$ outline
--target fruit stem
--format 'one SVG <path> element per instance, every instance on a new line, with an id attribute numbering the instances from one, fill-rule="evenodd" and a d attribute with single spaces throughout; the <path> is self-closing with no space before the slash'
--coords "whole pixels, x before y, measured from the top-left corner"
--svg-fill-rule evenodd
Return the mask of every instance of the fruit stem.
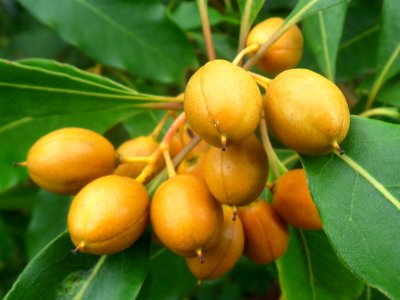
<path id="1" fill-rule="evenodd" d="M 143 162 L 147 163 L 151 162 L 151 156 L 124 156 L 120 154 L 119 157 L 119 164 L 130 163 L 138 163 Z"/>
<path id="2" fill-rule="evenodd" d="M 176 172 L 170 155 L 169 150 L 169 145 L 164 143 L 161 143 L 160 147 L 161 147 L 164 158 L 166 165 L 169 179 L 170 178 L 176 176 Z"/>
<path id="3" fill-rule="evenodd" d="M 335 150 L 338 151 L 339 154 L 342 155 L 346 152 L 340 147 L 340 146 L 337 141 L 334 141 L 333 144 L 332 144 Z"/>
<path id="4" fill-rule="evenodd" d="M 232 64 L 236 65 L 240 65 L 239 64 L 244 57 L 246 55 L 252 52 L 257 51 L 260 45 L 256 43 L 254 43 L 241 50 L 237 55 L 232 62 Z"/>
<path id="5" fill-rule="evenodd" d="M 16 162 L 12 163 L 13 166 L 16 167 L 27 167 L 27 162 Z"/>
<path id="6" fill-rule="evenodd" d="M 198 7 L 201 19 L 203 33 L 206 45 L 209 61 L 215 60 L 216 58 L 211 32 L 209 20 L 208 15 L 207 4 L 207 0 L 197 0 Z"/>
<path id="7" fill-rule="evenodd" d="M 196 253 L 200 260 L 200 262 L 202 265 L 205 261 L 204 256 L 202 249 L 198 249 L 197 248 Z"/>
<path id="8" fill-rule="evenodd" d="M 241 16 L 240 32 L 239 39 L 238 48 L 238 52 L 245 48 L 246 42 L 251 25 L 251 16 L 253 4 L 254 1 L 250 0 L 246 0 L 242 15 Z M 241 58 L 238 62 L 241 67 L 242 63 Z"/>
<path id="9" fill-rule="evenodd" d="M 178 128 L 186 121 L 186 116 L 184 112 L 182 112 L 174 121 L 169 128 L 162 140 L 160 144 L 151 156 L 151 160 L 148 164 L 136 178 L 137 181 L 142 183 L 143 182 L 149 177 L 154 170 L 155 166 L 155 164 L 161 156 L 163 152 L 162 149 L 161 145 L 165 144 L 168 145 L 170 141 L 173 137 Z"/>
<path id="10" fill-rule="evenodd" d="M 171 115 L 172 117 L 172 115 L 171 111 L 167 111 L 169 112 L 166 112 L 154 129 L 151 134 L 152 137 L 156 140 L 157 140 L 160 133 L 166 122 Z"/>
<path id="11" fill-rule="evenodd" d="M 250 74 L 256 82 L 258 84 L 263 88 L 264 88 L 265 92 L 267 92 L 269 85 L 271 81 L 272 80 L 268 78 L 258 74 L 251 72 L 249 72 Z"/>
<path id="12" fill-rule="evenodd" d="M 288 171 L 287 170 L 286 166 L 282 163 L 276 154 L 273 148 L 268 135 L 267 126 L 265 118 L 263 117 L 260 122 L 261 133 L 262 141 L 268 156 L 272 170 L 277 180 L 281 175 Z"/>
<path id="13" fill-rule="evenodd" d="M 367 117 L 380 116 L 387 117 L 391 118 L 395 120 L 400 120 L 400 113 L 397 108 L 387 107 L 379 107 L 381 108 L 376 108 L 365 111 L 363 113 L 359 114 L 360 116 Z"/>
<path id="14" fill-rule="evenodd" d="M 85 248 L 86 246 L 85 242 L 80 242 L 76 248 L 72 250 L 71 251 L 72 254 L 76 255 L 78 252 L 79 251 Z"/>

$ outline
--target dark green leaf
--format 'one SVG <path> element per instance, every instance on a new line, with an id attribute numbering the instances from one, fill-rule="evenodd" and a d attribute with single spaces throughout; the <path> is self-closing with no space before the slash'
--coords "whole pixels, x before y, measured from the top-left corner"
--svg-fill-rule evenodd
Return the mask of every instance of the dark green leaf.
<path id="1" fill-rule="evenodd" d="M 366 108 L 370 108 L 378 93 L 381 88 L 386 81 L 395 75 L 400 71 L 400 2 L 396 0 L 385 0 L 383 6 L 383 17 L 381 29 L 381 35 L 379 43 L 378 56 L 377 73 L 368 98 Z"/>
<path id="2" fill-rule="evenodd" d="M 389 83 L 383 87 L 380 91 L 377 96 L 377 100 L 381 102 L 390 104 L 395 106 L 400 107 L 400 81 L 398 80 L 397 80 L 392 83 Z"/>
<path id="3" fill-rule="evenodd" d="M 318 157 L 301 157 L 308 177 L 310 190 L 321 216 L 324 225 L 324 229 L 339 257 L 356 275 L 373 287 L 377 288 L 382 292 L 392 298 L 400 298 L 400 285 L 396 279 L 400 271 L 400 252 L 395 249 L 400 249 L 400 199 L 400 157 L 398 153 L 400 146 L 400 126 L 378 121 L 352 116 L 349 134 L 341 146 L 346 153 L 342 156 L 334 154 Z"/>
<path id="4" fill-rule="evenodd" d="M 148 300 L 161 300 L 166 299 L 175 300 L 183 299 L 189 295 L 195 290 L 196 284 L 196 279 L 190 272 L 187 267 L 183 257 L 174 254 L 165 248 L 162 248 L 153 254 L 150 260 L 150 269 L 142 290 L 139 295 L 139 299 Z"/>
<path id="5" fill-rule="evenodd" d="M 351 274 L 339 260 L 323 231 L 305 231 L 292 229 L 290 242 L 287 250 L 284 256 L 277 261 L 281 286 L 283 294 L 286 300 L 331 299 L 354 299 L 362 293 L 363 288 L 363 284 Z"/>
<path id="6" fill-rule="evenodd" d="M 5 191 L 7 192 L 0 193 L 0 210 L 24 210 L 28 211 L 32 209 L 35 205 L 38 199 L 37 195 L 38 189 L 37 187 L 30 184 L 25 184 L 27 185 L 17 186 L 12 189 Z M 10 167 L 12 166 L 7 166 Z"/>
<path id="7" fill-rule="evenodd" d="M 145 235 L 130 248 L 118 254 L 107 256 L 99 256 L 84 254 L 73 255 L 70 251 L 73 247 L 68 233 L 66 232 L 57 237 L 32 260 L 19 277 L 5 299 L 76 299 L 134 299 L 137 295 L 145 278 L 147 271 L 149 248 L 149 237 Z"/>
<path id="8" fill-rule="evenodd" d="M 181 82 L 186 69 L 197 65 L 194 52 L 182 31 L 169 19 L 165 8 L 159 1 L 139 0 L 134 1 L 122 0 L 93 0 L 89 1 L 71 0 L 61 2 L 49 0 L 19 0 L 32 14 L 59 33 L 63 38 L 74 45 L 93 58 L 107 65 L 128 70 L 140 76 L 165 82 Z"/>
<path id="9" fill-rule="evenodd" d="M 338 81 L 348 81 L 365 74 L 373 72 L 377 63 L 377 54 L 379 33 L 381 13 L 381 3 L 377 1 L 352 0 L 348 5 L 348 10 L 345 22 L 342 41 L 339 50 L 337 62 L 337 76 Z"/>
<path id="10" fill-rule="evenodd" d="M 336 61 L 346 13 L 347 3 L 345 2 L 340 4 L 323 10 L 307 18 L 303 22 L 303 32 L 306 40 L 325 76 L 332 81 L 335 81 Z"/>
<path id="11" fill-rule="evenodd" d="M 296 6 L 295 7 L 286 19 L 286 23 L 292 20 L 296 23 L 304 19 L 304 18 L 324 9 L 337 5 L 346 1 L 348 0 L 299 0 Z"/>
<path id="12" fill-rule="evenodd" d="M 29 148 L 39 137 L 53 130 L 63 127 L 71 126 L 88 128 L 102 133 L 113 125 L 126 118 L 134 115 L 143 110 L 136 107 L 137 103 L 142 103 L 143 95 L 110 80 L 93 74 L 88 74 L 73 67 L 44 60 L 26 60 L 21 64 L 0 60 L 0 143 L 2 151 L 0 153 L 0 171 L 3 175 L 0 179 L 0 190 L 6 189 L 27 178 L 25 169 L 12 167 L 12 162 L 24 161 Z"/>
<path id="13" fill-rule="evenodd" d="M 181 2 L 177 8 L 172 12 L 172 17 L 175 21 L 182 29 L 187 30 L 191 30 L 201 28 L 201 21 L 198 6 L 194 0 L 193 2 Z M 208 12 L 209 22 L 211 26 L 217 25 L 222 22 L 228 22 L 231 24 L 240 24 L 239 20 L 229 17 L 225 16 L 220 13 L 215 9 L 211 7 L 208 7 Z"/>
<path id="14" fill-rule="evenodd" d="M 400 2 L 396 0 L 384 0 L 383 11 L 383 20 L 381 30 L 381 38 L 379 44 L 379 51 L 377 72 L 379 80 L 385 81 L 400 71 Z"/>
<path id="15" fill-rule="evenodd" d="M 67 229 L 67 217 L 70 204 L 70 197 L 66 196 L 52 194 L 41 190 L 38 195 L 39 199 L 33 211 L 32 215 L 26 236 L 27 255 L 29 260 L 31 259 L 52 240 L 58 235 Z"/>

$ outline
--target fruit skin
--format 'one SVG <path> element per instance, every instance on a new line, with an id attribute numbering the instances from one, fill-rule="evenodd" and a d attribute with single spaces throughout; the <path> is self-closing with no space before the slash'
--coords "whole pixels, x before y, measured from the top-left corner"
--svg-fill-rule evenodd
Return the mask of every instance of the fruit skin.
<path id="1" fill-rule="evenodd" d="M 304 69 L 292 69 L 280 73 L 270 84 L 267 92 L 265 104 L 265 113 L 267 122 L 269 127 L 277 138 L 286 146 L 302 154 L 309 155 L 318 155 L 330 153 L 341 143 L 346 136 L 350 125 L 350 115 L 348 106 L 345 97 L 336 85 L 324 77 L 312 71 Z"/>
<path id="2" fill-rule="evenodd" d="M 278 179 L 273 189 L 272 206 L 285 221 L 290 224 L 301 229 L 318 230 L 322 229 L 322 223 L 317 209 L 311 196 L 307 183 L 306 175 L 303 169 L 295 169 L 287 172 Z"/>
<path id="3" fill-rule="evenodd" d="M 131 178 L 115 175 L 109 175 L 93 181 L 83 188 L 74 198 L 68 214 L 68 226 L 72 241 L 77 248 L 83 242 L 85 246 L 78 251 L 95 254 L 111 254 L 119 252 L 131 246 L 143 233 L 148 223 L 150 206 L 148 192 L 142 184 Z"/>
<path id="4" fill-rule="evenodd" d="M 142 156 L 151 156 L 158 147 L 159 143 L 151 136 L 139 136 L 135 138 L 126 141 L 117 148 L 117 151 L 120 155 L 129 157 Z M 147 164 L 146 162 L 134 162 L 130 163 L 123 163 L 118 166 L 113 174 L 135 178 L 140 174 Z M 165 165 L 163 158 L 160 158 L 155 165 L 154 174 L 158 173 Z M 151 180 L 151 176 L 147 180 Z"/>
<path id="5" fill-rule="evenodd" d="M 287 248 L 289 241 L 289 231 L 287 225 L 268 203 L 259 198 L 248 206 L 240 207 L 238 211 L 239 217 L 241 219 L 245 236 L 245 248 L 244 253 L 252 260 L 261 264 L 267 264 L 278 258 L 284 254 Z"/>
<path id="6" fill-rule="evenodd" d="M 294 25 L 287 31 L 274 43 L 271 46 L 259 61 L 257 65 L 266 72 L 272 74 L 277 74 L 285 70 L 295 67 L 299 62 L 302 56 L 304 42 L 302 33 L 298 27 Z M 266 19 L 266 20 L 256 25 L 250 32 L 247 39 L 247 46 L 255 43 L 260 45 L 266 42 L 284 22 L 284 19 L 277 17 Z"/>
<path id="7" fill-rule="evenodd" d="M 222 60 L 214 60 L 206 64 L 197 71 L 190 79 L 186 87 L 184 99 L 184 109 L 188 121 L 194 131 L 210 144 L 217 147 L 221 147 L 221 135 L 226 136 L 228 145 L 231 143 L 236 143 L 248 137 L 257 127 L 261 116 L 262 108 L 262 101 L 260 91 L 256 83 L 248 72 L 237 66 L 229 62 Z"/>
<path id="8" fill-rule="evenodd" d="M 52 132 L 44 136 L 34 143 L 28 152 L 27 161 L 28 172 L 32 180 L 42 188 L 51 192 L 70 195 L 75 194 L 83 187 L 94 179 L 113 173 L 116 162 L 116 153 L 112 144 L 104 137 L 93 131 L 81 128 L 63 128 Z"/>
<path id="9" fill-rule="evenodd" d="M 154 232 L 160 241 L 168 248 L 177 254 L 185 256 L 195 256 L 198 250 L 205 250 L 213 246 L 217 241 L 220 235 L 223 223 L 223 217 L 222 208 L 210 193 L 205 183 L 201 179 L 189 174 L 181 174 L 173 177 L 161 184 L 155 193 L 151 203 L 150 216 Z"/>
<path id="10" fill-rule="evenodd" d="M 208 250 L 204 251 L 204 263 L 202 263 L 198 257 L 187 257 L 185 260 L 191 272 L 199 279 L 213 279 L 221 276 L 232 269 L 241 256 L 244 246 L 244 237 L 243 228 L 239 218 L 232 222 L 232 215 L 233 213 L 231 208 L 227 206 L 223 206 L 224 218 L 224 222 L 221 236 L 217 244 Z"/>
<path id="11" fill-rule="evenodd" d="M 224 152 L 219 148 L 211 147 L 206 156 L 203 168 L 207 185 L 216 199 L 223 204 L 239 206 L 248 204 L 253 201 L 260 195 L 264 188 L 268 177 L 268 157 L 263 147 L 254 134 L 241 142 L 228 148 Z"/>

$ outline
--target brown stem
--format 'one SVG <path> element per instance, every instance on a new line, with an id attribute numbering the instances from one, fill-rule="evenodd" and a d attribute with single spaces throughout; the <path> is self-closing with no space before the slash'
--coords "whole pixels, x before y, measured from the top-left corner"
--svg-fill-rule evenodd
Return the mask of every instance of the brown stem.
<path id="1" fill-rule="evenodd" d="M 211 31 L 209 21 L 207 7 L 207 0 L 197 0 L 197 2 L 201 19 L 203 33 L 206 45 L 208 56 L 209 61 L 215 60 L 216 56 L 212 39 Z"/>

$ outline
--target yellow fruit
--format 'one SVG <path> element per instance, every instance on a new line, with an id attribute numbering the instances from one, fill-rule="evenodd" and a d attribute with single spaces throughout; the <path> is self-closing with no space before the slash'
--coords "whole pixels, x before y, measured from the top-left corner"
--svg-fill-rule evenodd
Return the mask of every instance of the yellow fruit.
<path id="1" fill-rule="evenodd" d="M 189 256 L 194 256 L 200 252 L 206 250 L 213 246 L 220 236 L 223 222 L 223 216 L 221 207 L 208 190 L 207 186 L 201 179 L 189 174 L 181 174 L 173 177 L 163 183 L 157 190 L 154 195 L 151 205 L 150 215 L 154 232 L 160 241 L 168 248 L 172 251 L 180 255 Z"/>
<path id="2" fill-rule="evenodd" d="M 257 127 L 261 116 L 262 108 L 262 101 L 260 92 L 257 85 L 249 73 L 243 69 L 227 61 L 221 60 L 214 60 L 206 64 L 197 71 L 191 78 L 186 87 L 184 101 L 184 108 L 188 122 L 193 130 L 209 143 L 217 147 L 222 147 L 224 143 L 220 140 L 226 138 L 228 145 L 231 143 L 236 143 L 248 137 Z"/>
<path id="3" fill-rule="evenodd" d="M 190 174 L 205 180 L 204 169 L 204 165 L 205 161 L 206 153 L 200 153 L 196 155 L 192 155 L 192 158 L 188 160 L 185 160 L 178 166 L 177 171 L 178 174 Z"/>
<path id="4" fill-rule="evenodd" d="M 27 158 L 27 166 L 29 174 L 33 181 L 41 187 L 51 192 L 62 194 L 75 194 L 84 186 L 95 179 L 113 173 L 116 162 L 116 153 L 112 144 L 102 136 L 97 133 L 90 130 L 79 128 L 64 128 L 52 132 L 42 137 L 30 148 Z"/>
<path id="5" fill-rule="evenodd" d="M 207 154 L 204 164 L 204 172 L 207 185 L 214 196 L 220 202 L 227 205 L 236 206 L 245 205 L 253 201 L 260 195 L 264 188 L 268 177 L 268 160 L 267 155 L 263 147 L 254 134 L 248 137 L 248 138 L 237 144 L 227 148 L 227 150 L 222 152 L 220 148 L 211 147 Z"/>
<path id="6" fill-rule="evenodd" d="M 202 263 L 198 257 L 189 257 L 185 258 L 187 264 L 191 272 L 199 279 L 213 279 L 221 276 L 232 269 L 241 256 L 244 245 L 244 237 L 242 225 L 240 220 L 238 217 L 235 222 L 231 220 L 232 212 L 232 208 L 225 206 L 223 207 L 224 215 L 224 222 L 221 236 L 217 244 L 208 250 L 204 251 L 204 262 Z"/>
<path id="7" fill-rule="evenodd" d="M 245 254 L 254 261 L 261 264 L 265 264 L 269 263 L 283 255 L 287 248 L 289 240 L 289 232 L 286 224 L 268 203 L 259 198 L 248 206 L 240 207 L 238 213 L 243 226 L 245 237 Z"/>
<path id="8" fill-rule="evenodd" d="M 299 28 L 295 24 L 287 31 L 274 43 L 271 46 L 259 61 L 257 65 L 266 72 L 272 74 L 277 74 L 285 70 L 295 67 L 299 62 L 302 56 L 303 46 L 303 37 Z M 284 22 L 284 19 L 277 17 L 266 19 L 266 20 L 256 25 L 250 32 L 247 39 L 247 46 L 254 44 L 258 44 L 260 45 L 266 42 L 277 30 Z"/>
<path id="9" fill-rule="evenodd" d="M 123 156 L 130 157 L 143 157 L 152 155 L 158 147 L 159 143 L 151 136 L 140 136 L 133 139 L 127 141 L 122 144 L 118 147 L 117 152 Z M 138 176 L 147 164 L 146 162 L 130 162 L 120 164 L 115 171 L 114 174 L 134 178 Z M 162 157 L 156 162 L 155 168 L 153 173 L 156 174 L 164 167 L 165 163 Z M 152 178 L 150 177 L 148 180 Z"/>
<path id="10" fill-rule="evenodd" d="M 312 229 L 317 230 L 322 229 L 322 225 L 320 217 L 316 207 L 312 199 L 308 188 L 306 175 L 303 169 L 295 169 L 287 172 L 279 178 L 273 188 L 272 205 L 273 207 L 286 222 L 296 227 L 303 229 Z"/>
<path id="11" fill-rule="evenodd" d="M 315 155 L 326 154 L 336 149 L 346 136 L 349 128 L 350 120 L 349 109 L 345 97 L 336 85 L 324 77 L 314 72 L 304 69 L 292 69 L 281 73 L 273 80 L 269 86 L 266 97 L 265 106 L 265 113 L 267 122 L 269 127 L 277 138 L 286 146 L 302 154 L 311 155 Z"/>
<path id="12" fill-rule="evenodd" d="M 79 251 L 94 254 L 110 254 L 122 251 L 132 245 L 143 233 L 148 223 L 149 206 L 149 200 L 147 191 L 142 184 L 133 179 L 126 177 L 114 175 L 110 175 L 95 180 L 83 188 L 74 198 L 68 214 L 68 226 L 72 241 Z"/>

